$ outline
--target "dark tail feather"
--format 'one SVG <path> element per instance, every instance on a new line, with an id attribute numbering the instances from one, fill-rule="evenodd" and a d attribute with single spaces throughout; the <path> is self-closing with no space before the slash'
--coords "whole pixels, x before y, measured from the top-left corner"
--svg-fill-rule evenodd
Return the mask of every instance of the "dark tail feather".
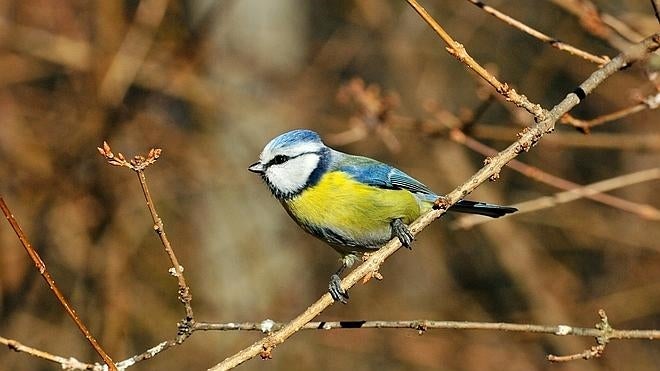
<path id="1" fill-rule="evenodd" d="M 452 206 L 447 210 L 451 211 L 465 213 L 482 215 L 494 218 L 497 218 L 510 213 L 517 211 L 517 208 L 503 206 L 481 202 L 478 202 L 466 200 L 461 200 Z"/>

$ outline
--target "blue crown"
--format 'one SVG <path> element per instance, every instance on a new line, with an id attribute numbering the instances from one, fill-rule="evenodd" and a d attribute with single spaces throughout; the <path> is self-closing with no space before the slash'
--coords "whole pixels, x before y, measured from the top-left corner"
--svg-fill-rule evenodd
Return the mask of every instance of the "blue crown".
<path id="1" fill-rule="evenodd" d="M 268 146 L 272 149 L 284 148 L 290 146 L 294 144 L 298 144 L 302 142 L 313 142 L 322 143 L 320 136 L 315 132 L 311 130 L 303 129 L 297 129 L 282 134 L 274 138 Z"/>

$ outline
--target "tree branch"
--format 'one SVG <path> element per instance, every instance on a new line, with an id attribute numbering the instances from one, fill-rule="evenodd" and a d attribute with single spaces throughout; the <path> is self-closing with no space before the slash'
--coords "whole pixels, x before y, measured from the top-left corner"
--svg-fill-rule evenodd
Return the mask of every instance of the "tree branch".
<path id="1" fill-rule="evenodd" d="M 32 246 L 22 229 L 2 197 L 0 195 L 0 208 L 28 254 L 32 260 L 40 274 L 46 282 L 49 288 L 86 339 L 107 365 L 110 370 L 117 371 L 113 361 L 107 353 L 103 349 L 91 333 L 62 293 L 47 269 L 45 264 L 37 252 Z"/>
<path id="2" fill-rule="evenodd" d="M 540 105 L 530 102 L 526 96 L 519 94 L 507 84 L 499 81 L 496 77 L 491 74 L 468 54 L 464 46 L 453 39 L 433 18 L 416 0 L 406 0 L 409 4 L 436 33 L 445 43 L 447 52 L 471 69 L 496 89 L 496 91 L 504 96 L 509 101 L 531 113 L 538 120 L 543 119 L 546 113 Z"/>
<path id="3" fill-rule="evenodd" d="M 469 2 L 482 9 L 487 13 L 521 31 L 542 41 L 559 50 L 565 51 L 573 55 L 575 55 L 588 61 L 599 65 L 603 65 L 609 61 L 609 57 L 605 56 L 597 56 L 556 39 L 545 34 L 529 26 L 518 20 L 503 13 L 479 0 L 466 0 Z"/>
<path id="4" fill-rule="evenodd" d="M 164 224 L 157 212 L 146 182 L 146 178 L 144 171 L 147 167 L 156 162 L 160 156 L 162 151 L 158 148 L 151 149 L 146 157 L 138 155 L 128 162 L 120 151 L 116 156 L 112 151 L 108 143 L 104 141 L 103 146 L 96 148 L 99 152 L 111 165 L 128 168 L 136 172 L 146 203 L 154 224 L 153 228 L 159 237 L 170 260 L 173 266 L 169 271 L 171 275 L 177 278 L 178 284 L 178 297 L 180 301 L 184 306 L 186 316 L 178 325 L 179 330 L 177 338 L 177 342 L 182 343 L 191 333 L 190 329 L 194 323 L 194 313 L 191 305 L 192 297 L 191 290 L 187 284 L 183 273 L 184 269 L 179 263 L 179 261 L 164 230 Z"/>

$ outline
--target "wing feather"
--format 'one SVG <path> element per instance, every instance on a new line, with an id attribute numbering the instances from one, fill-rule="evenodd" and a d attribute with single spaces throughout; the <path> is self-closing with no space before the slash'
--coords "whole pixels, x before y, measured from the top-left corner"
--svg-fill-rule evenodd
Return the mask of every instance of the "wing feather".
<path id="1" fill-rule="evenodd" d="M 366 157 L 350 155 L 338 152 L 339 158 L 334 167 L 337 170 L 342 171 L 350 175 L 355 179 L 363 183 L 376 187 L 390 189 L 402 189 L 407 190 L 413 193 L 437 197 L 436 194 L 423 184 L 402 171 L 381 162 Z"/>

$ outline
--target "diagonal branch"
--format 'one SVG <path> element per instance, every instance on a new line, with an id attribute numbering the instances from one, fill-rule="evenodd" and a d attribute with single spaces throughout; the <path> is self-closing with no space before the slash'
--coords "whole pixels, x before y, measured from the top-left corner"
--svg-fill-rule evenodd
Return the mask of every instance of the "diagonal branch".
<path id="1" fill-rule="evenodd" d="M 584 197 L 618 209 L 623 210 L 649 220 L 660 220 L 660 210 L 650 205 L 637 203 L 608 194 L 594 192 L 586 191 L 580 192 L 579 190 L 584 188 L 581 185 L 551 174 L 537 167 L 531 166 L 515 159 L 506 164 L 508 167 L 536 181 L 567 191 L 566 194 L 579 193 L 580 197 Z M 450 133 L 450 139 L 486 156 L 491 156 L 497 153 L 496 150 L 468 136 L 462 131 L 458 129 L 453 129 Z M 457 228 L 462 228 L 466 229 L 483 222 L 482 220 L 477 221 L 469 217 L 460 217 L 453 225 Z M 641 178 L 635 177 L 639 181 L 644 181 L 651 180 L 658 176 L 651 169 L 650 173 L 645 173 Z M 612 189 L 608 185 L 607 189 L 600 189 L 601 192 Z M 633 182 L 636 180 L 630 180 L 629 175 L 625 178 Z M 564 194 L 563 192 L 557 195 Z"/>
<path id="2" fill-rule="evenodd" d="M 546 113 L 540 105 L 533 103 L 525 96 L 518 93 L 512 88 L 508 84 L 500 82 L 496 77 L 491 74 L 468 54 L 464 46 L 453 39 L 433 18 L 416 0 L 406 0 L 408 3 L 423 19 L 447 45 L 446 51 L 475 72 L 492 86 L 509 101 L 531 113 L 538 121 L 545 117 Z"/>
<path id="3" fill-rule="evenodd" d="M 577 48 L 571 45 L 549 36 L 529 26 L 518 20 L 503 13 L 479 0 L 466 0 L 482 9 L 489 14 L 518 29 L 542 41 L 559 50 L 565 51 L 571 54 L 582 58 L 590 62 L 602 65 L 608 62 L 609 58 L 606 56 L 597 56 Z"/>
<path id="4" fill-rule="evenodd" d="M 191 333 L 191 329 L 194 324 L 194 313 L 191 305 L 192 297 L 190 288 L 187 284 L 183 273 L 184 269 L 179 263 L 178 259 L 165 232 L 164 224 L 157 212 L 146 181 L 146 177 L 144 171 L 147 167 L 156 162 L 160 156 L 162 151 L 158 148 L 151 149 L 147 156 L 134 156 L 133 160 L 127 161 L 124 155 L 120 152 L 115 155 L 112 151 L 108 143 L 104 141 L 103 146 L 97 148 L 100 154 L 107 160 L 110 165 L 128 168 L 136 172 L 146 203 L 154 224 L 153 229 L 158 235 L 173 266 L 169 271 L 178 281 L 178 294 L 179 299 L 184 306 L 186 317 L 178 324 L 179 330 L 176 341 L 178 343 L 182 343 Z"/>
<path id="5" fill-rule="evenodd" d="M 509 205 L 518 209 L 516 215 L 553 207 L 557 205 L 577 200 L 581 198 L 593 198 L 595 196 L 611 190 L 649 181 L 660 179 L 660 168 L 656 167 L 627 174 L 608 179 L 548 196 L 541 197 L 511 205 Z M 457 219 L 452 225 L 453 228 L 462 229 L 468 229 L 486 222 L 481 218 L 473 218 L 469 216 Z M 642 216 L 646 219 L 655 220 L 660 220 L 660 211 L 650 205 L 643 205 L 635 204 L 638 209 L 638 214 Z"/>
<path id="6" fill-rule="evenodd" d="M 110 370 L 117 371 L 114 362 L 99 344 L 62 293 L 47 269 L 45 264 L 37 252 L 32 246 L 30 242 L 2 197 L 0 197 L 0 208 L 18 237 L 23 246 L 35 265 L 37 269 L 69 316 L 74 322 L 83 335 L 107 365 Z"/>
<path id="7" fill-rule="evenodd" d="M 645 110 L 653 110 L 660 107 L 660 93 L 655 93 L 645 98 L 640 102 L 636 104 L 592 119 L 586 120 L 576 118 L 569 114 L 563 116 L 560 121 L 563 124 L 570 125 L 585 134 L 589 134 L 591 129 L 592 128 L 609 122 L 614 121 Z"/>
<path id="8" fill-rule="evenodd" d="M 167 0 L 142 0 L 137 9 L 135 19 L 128 30 L 123 42 L 102 79 L 98 93 L 100 97 L 110 105 L 115 106 L 121 102 L 133 81 L 136 77 L 155 39 L 155 34 L 158 26 L 164 18 L 168 2 Z"/>

